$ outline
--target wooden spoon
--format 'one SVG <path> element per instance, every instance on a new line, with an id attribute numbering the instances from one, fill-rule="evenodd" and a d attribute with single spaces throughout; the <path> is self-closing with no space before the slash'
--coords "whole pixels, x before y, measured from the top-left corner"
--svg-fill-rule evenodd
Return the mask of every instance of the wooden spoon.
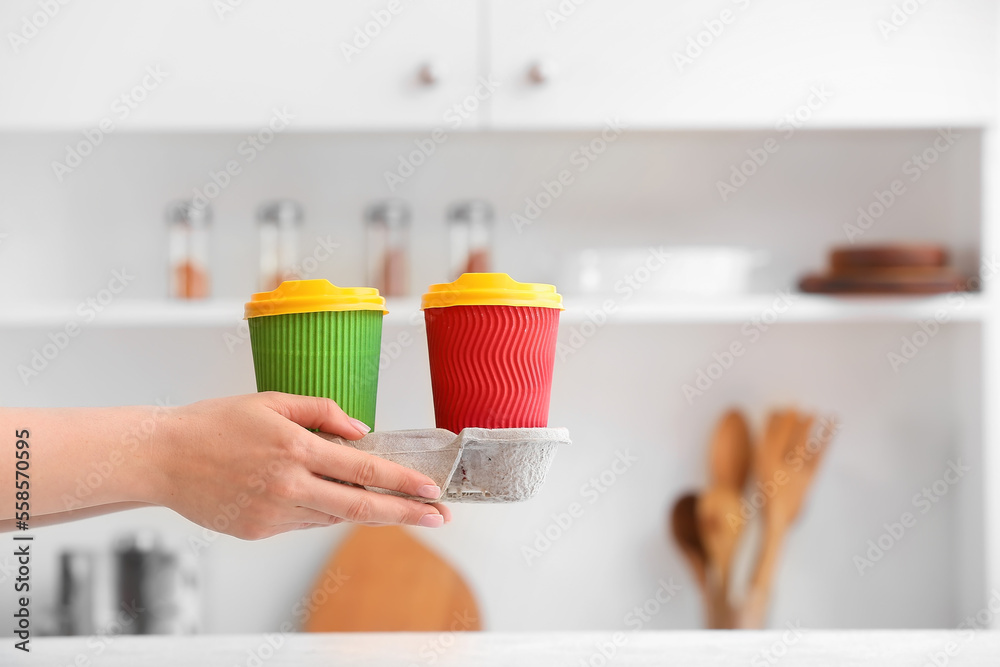
<path id="1" fill-rule="evenodd" d="M 731 616 L 725 600 L 721 598 L 717 583 L 708 581 L 708 557 L 699 530 L 697 515 L 698 496 L 694 493 L 688 493 L 677 499 L 672 509 L 670 519 L 670 530 L 675 541 L 679 546 L 691 569 L 702 596 L 706 621 L 706 627 L 716 629 L 728 627 L 728 620 Z"/>
<path id="2" fill-rule="evenodd" d="M 750 435 L 746 419 L 740 411 L 733 409 L 725 414 L 717 426 L 709 452 L 709 466 L 710 486 L 724 486 L 739 492 L 744 488 L 750 471 L 752 460 L 752 451 Z"/>
<path id="3" fill-rule="evenodd" d="M 696 581 L 703 594 L 706 594 L 706 577 L 707 555 L 698 530 L 696 511 L 697 497 L 696 493 L 686 493 L 676 500 L 673 506 L 670 517 L 670 529 L 673 537 L 692 570 Z"/>
<path id="4" fill-rule="evenodd" d="M 734 409 L 727 412 L 717 424 L 709 449 L 709 487 L 691 507 L 695 510 L 697 529 L 709 567 L 705 577 L 706 606 L 708 610 L 709 628 L 731 628 L 732 614 L 728 599 L 730 569 L 743 524 L 739 517 L 741 495 L 749 473 L 752 457 L 749 430 L 743 414 Z"/>
<path id="5" fill-rule="evenodd" d="M 724 610 L 721 627 L 731 627 L 731 616 L 729 612 L 728 593 L 732 562 L 744 523 L 740 517 L 741 496 L 739 492 L 727 487 L 717 486 L 702 493 L 698 498 L 696 509 L 698 528 L 708 559 L 708 590 L 715 593 L 715 608 Z"/>

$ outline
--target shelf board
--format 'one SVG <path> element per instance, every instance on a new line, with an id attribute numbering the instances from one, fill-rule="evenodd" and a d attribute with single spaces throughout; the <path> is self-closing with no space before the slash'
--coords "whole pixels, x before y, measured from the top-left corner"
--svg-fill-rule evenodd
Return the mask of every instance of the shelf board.
<path id="1" fill-rule="evenodd" d="M 94 306 L 79 302 L 57 301 L 47 301 L 30 303 L 15 303 L 5 306 L 0 314 L 0 328 L 61 328 L 75 321 L 81 328 L 200 327 L 223 327 L 238 324 L 243 314 L 243 302 L 234 300 L 177 301 L 167 300 L 120 299 L 112 302 L 98 312 Z"/>
<path id="2" fill-rule="evenodd" d="M 813 119 L 799 132 L 858 131 L 894 132 L 899 130 L 934 131 L 943 127 L 986 129 L 992 125 L 993 119 L 988 115 L 973 112 L 963 115 L 928 115 L 892 116 L 855 114 Z M 715 118 L 680 114 L 667 118 L 634 118 L 629 123 L 629 132 L 774 132 L 774 117 L 764 112 L 753 117 L 748 116 Z M 259 132 L 260 122 L 177 120 L 130 119 L 128 124 L 115 129 L 115 134 L 137 136 L 149 134 L 184 135 L 230 135 L 234 137 Z M 389 122 L 381 124 L 372 122 L 298 120 L 282 132 L 288 135 L 332 134 L 401 134 L 428 133 L 439 127 L 440 122 Z M 603 120 L 562 119 L 556 120 L 527 121 L 521 119 L 489 123 L 469 121 L 449 132 L 457 134 L 470 134 L 494 132 L 522 133 L 590 133 L 602 131 L 606 126 Z M 0 135 L 16 135 L 77 134 L 93 125 L 92 121 L 80 122 L 46 119 L 0 119 Z"/>
<path id="3" fill-rule="evenodd" d="M 982 321 L 988 312 L 988 301 L 980 294 L 945 295 L 928 297 L 845 297 L 787 293 L 785 300 L 775 294 L 759 294 L 722 298 L 652 300 L 617 302 L 611 299 L 615 309 L 610 315 L 609 322 L 634 323 L 739 323 L 762 319 L 769 322 L 870 322 L 921 321 L 942 314 L 947 321 Z M 562 319 L 566 322 L 582 322 L 595 319 L 592 314 L 607 304 L 607 300 L 594 299 L 581 302 L 567 299 L 567 308 Z"/>
<path id="4" fill-rule="evenodd" d="M 567 325 L 602 320 L 599 311 L 607 314 L 606 322 L 620 324 L 655 323 L 739 323 L 762 319 L 767 322 L 874 322 L 919 321 L 943 314 L 948 321 L 971 322 L 984 320 L 989 311 L 987 299 L 978 294 L 925 297 L 832 297 L 791 293 L 787 306 L 774 294 L 759 294 L 728 298 L 662 299 L 567 298 L 561 321 Z M 165 328 L 238 327 L 243 316 L 243 301 L 222 299 L 197 302 L 121 299 L 97 313 L 88 306 L 81 309 L 78 303 L 57 301 L 6 305 L 0 313 L 0 328 L 34 328 L 59 329 L 74 321 L 83 328 Z M 419 298 L 389 299 L 385 326 L 405 326 L 419 321 Z M 785 308 L 784 312 L 777 312 L 775 302 Z"/>

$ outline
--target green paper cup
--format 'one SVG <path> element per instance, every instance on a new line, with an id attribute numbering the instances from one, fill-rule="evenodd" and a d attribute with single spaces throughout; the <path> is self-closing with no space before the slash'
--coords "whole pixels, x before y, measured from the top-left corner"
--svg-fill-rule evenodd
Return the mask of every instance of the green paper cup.
<path id="1" fill-rule="evenodd" d="M 246 305 L 245 314 L 249 326 L 257 390 L 325 397 L 333 400 L 350 416 L 362 421 L 374 430 L 382 327 L 385 301 L 374 288 L 340 288 L 325 280 L 284 281 L 275 291 L 254 294 Z"/>

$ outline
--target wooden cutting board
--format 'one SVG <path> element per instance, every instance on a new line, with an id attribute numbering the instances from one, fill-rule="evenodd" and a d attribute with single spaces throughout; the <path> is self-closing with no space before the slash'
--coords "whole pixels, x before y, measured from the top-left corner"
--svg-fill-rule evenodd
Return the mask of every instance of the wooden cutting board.
<path id="1" fill-rule="evenodd" d="M 884 244 L 886 245 L 855 247 L 842 247 L 834 248 L 830 255 L 830 265 L 834 272 L 845 269 L 858 268 L 891 267 L 945 267 L 948 262 L 948 251 L 942 246 L 934 244 Z"/>
<path id="2" fill-rule="evenodd" d="M 469 630 L 481 630 L 481 619 L 474 596 L 459 573 L 410 534 L 408 529 L 398 526 L 375 527 L 357 526 L 324 567 L 309 599 L 319 604 L 305 623 L 304 630 L 308 632 L 441 632 Z M 331 581 L 340 583 L 332 592 L 320 592 Z"/>
<path id="3" fill-rule="evenodd" d="M 966 290 L 966 280 L 960 275 L 948 269 L 942 269 L 920 275 L 894 275 L 883 272 L 849 275 L 816 274 L 805 276 L 799 283 L 800 290 L 809 293 L 842 294 L 938 294 Z"/>
<path id="4" fill-rule="evenodd" d="M 958 275 L 952 269 L 945 267 L 917 266 L 906 266 L 902 267 L 852 267 L 831 269 L 827 274 L 833 277 L 840 278 L 871 280 L 876 279 L 903 280 L 947 277 Z"/>

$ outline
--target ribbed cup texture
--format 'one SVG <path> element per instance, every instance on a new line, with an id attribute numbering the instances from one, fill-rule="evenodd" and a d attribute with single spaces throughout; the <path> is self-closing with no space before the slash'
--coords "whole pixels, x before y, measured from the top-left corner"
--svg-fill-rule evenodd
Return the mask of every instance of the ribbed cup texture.
<path id="1" fill-rule="evenodd" d="M 493 428 L 546 427 L 547 423 L 559 314 L 559 309 L 535 307 L 492 306 L 453 306 L 425 310 L 432 387 L 437 427 L 457 433 L 467 427 Z"/>
<path id="2" fill-rule="evenodd" d="M 258 391 L 278 391 L 295 394 L 332 398 L 350 416 L 363 421 L 374 430 L 383 313 L 379 311 L 342 311 L 293 314 L 256 317 L 248 319 L 257 387 Z"/>

